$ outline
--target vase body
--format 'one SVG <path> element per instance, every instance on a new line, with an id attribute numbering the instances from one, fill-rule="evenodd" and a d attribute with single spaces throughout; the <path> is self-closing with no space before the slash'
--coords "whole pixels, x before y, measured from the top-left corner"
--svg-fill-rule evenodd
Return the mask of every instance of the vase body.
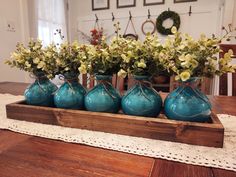
<path id="1" fill-rule="evenodd" d="M 198 79 L 199 78 L 192 78 L 188 80 L 188 81 L 180 83 L 179 87 L 169 94 L 165 100 L 164 107 L 165 112 L 166 116 L 170 119 L 177 120 L 185 121 L 198 122 L 205 122 L 209 121 L 211 112 L 211 105 L 206 95 L 203 94 L 200 90 L 196 88 L 195 84 Z"/>
<path id="2" fill-rule="evenodd" d="M 53 95 L 56 91 L 57 90 L 57 86 L 50 81 L 46 76 L 37 76 L 37 78 L 34 83 L 29 86 L 25 91 L 24 95 L 26 100 L 26 103 L 30 105 L 44 106 L 48 106 L 50 107 L 54 106 Z"/>
<path id="3" fill-rule="evenodd" d="M 64 83 L 58 90 L 55 94 L 54 97 L 55 106 L 58 108 L 71 109 L 84 109 L 84 97 L 86 93 L 86 91 L 84 87 L 79 83 L 78 79 L 78 75 L 64 75 L 65 81 Z"/>
<path id="4" fill-rule="evenodd" d="M 127 93 L 123 96 L 121 104 L 122 105 L 122 109 L 125 114 L 132 115 L 150 117 L 155 117 L 160 113 L 162 106 L 162 100 L 160 96 L 150 85 L 151 84 L 145 84 L 145 82 L 148 82 L 149 77 L 147 76 L 136 76 L 133 78 L 135 78 L 137 82 L 131 89 L 127 91 Z"/>
<path id="5" fill-rule="evenodd" d="M 120 107 L 121 98 L 120 95 L 116 89 L 112 86 L 111 82 L 112 76 L 108 75 L 97 75 L 96 77 L 98 84 L 93 89 L 89 91 L 85 97 L 85 107 L 88 111 L 99 112 L 103 112 L 116 113 L 119 111 Z"/>

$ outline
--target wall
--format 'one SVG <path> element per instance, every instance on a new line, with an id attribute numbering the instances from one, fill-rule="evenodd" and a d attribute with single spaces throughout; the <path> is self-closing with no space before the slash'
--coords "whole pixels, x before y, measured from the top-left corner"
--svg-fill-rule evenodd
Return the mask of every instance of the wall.
<path id="1" fill-rule="evenodd" d="M 226 0 L 223 4 L 225 8 L 224 9 L 223 23 L 222 25 L 228 29 L 228 25 L 231 24 L 232 26 L 232 28 L 236 28 L 236 0 Z M 236 43 L 236 39 L 235 38 L 231 38 L 231 41 L 227 42 L 228 41 L 222 41 L 225 43 L 235 44 Z M 224 33 L 226 32 L 222 31 L 222 35 L 226 34 Z M 234 33 L 235 34 L 236 36 L 236 33 Z"/>
<path id="2" fill-rule="evenodd" d="M 79 30 L 89 35 L 89 31 L 94 27 L 95 13 L 96 13 L 100 19 L 105 19 L 100 21 L 100 25 L 104 27 L 106 36 L 111 36 L 114 31 L 113 24 L 111 20 L 111 13 L 113 12 L 116 18 L 120 21 L 123 32 L 127 24 L 128 18 L 128 11 L 130 10 L 134 18 L 133 19 L 138 34 L 141 39 L 145 38 L 141 31 L 141 27 L 142 23 L 146 20 L 147 16 L 148 9 L 150 9 L 152 15 L 153 21 L 163 11 L 169 9 L 175 11 L 180 14 L 181 18 L 181 26 L 180 31 L 183 31 L 189 33 L 195 37 L 197 37 L 203 32 L 209 36 L 213 33 L 215 34 L 219 34 L 221 19 L 220 17 L 221 13 L 219 8 L 220 6 L 221 0 L 199 0 L 196 2 L 184 3 L 180 3 L 174 4 L 172 0 L 166 0 L 164 5 L 147 6 L 143 6 L 143 0 L 137 0 L 136 7 L 134 8 L 128 8 L 116 9 L 116 0 L 110 0 L 110 10 L 92 11 L 91 8 L 91 0 L 83 1 L 85 0 L 69 0 L 70 13 L 69 16 L 70 22 L 70 26 L 71 40 L 79 39 L 83 42 L 86 41 L 78 30 Z M 190 4 L 192 7 L 192 12 L 193 12 L 191 16 L 188 15 Z M 164 36 L 160 36 L 160 38 L 164 38 Z"/>
<path id="3" fill-rule="evenodd" d="M 4 60 L 10 57 L 10 53 L 15 50 L 16 43 L 19 42 L 25 42 L 27 38 L 28 40 L 28 36 L 27 5 L 26 0 L 5 0 L 0 2 L 0 57 L 0 82 L 5 81 L 26 82 L 28 81 L 28 77 L 25 72 L 10 68 L 10 67 L 4 64 Z M 7 31 L 7 23 L 10 22 L 13 26 L 15 30 L 11 31 Z"/>
<path id="4" fill-rule="evenodd" d="M 113 12 L 115 16 L 121 23 L 122 30 L 124 30 L 128 20 L 128 11 L 130 10 L 132 13 L 134 22 L 140 39 L 145 38 L 141 31 L 141 24 L 145 21 L 147 17 L 147 12 L 149 8 L 152 15 L 152 19 L 155 20 L 158 15 L 163 11 L 169 9 L 175 11 L 180 14 L 181 18 L 181 26 L 180 31 L 189 33 L 196 38 L 202 33 L 204 33 L 210 37 L 214 32 L 218 37 L 224 35 L 223 31 L 221 29 L 222 25 L 227 26 L 231 23 L 235 29 L 236 25 L 236 0 L 198 0 L 197 2 L 183 3 L 174 4 L 172 0 L 165 0 L 165 4 L 163 5 L 148 6 L 144 7 L 143 4 L 143 0 L 137 0 L 136 8 L 130 8 L 116 9 L 116 0 L 110 0 L 110 10 L 94 11 L 91 10 L 91 0 L 83 1 L 85 0 L 69 0 L 69 4 L 70 12 L 69 10 L 70 38 L 71 41 L 79 39 L 80 42 L 87 42 L 83 36 L 78 30 L 79 30 L 89 35 L 89 31 L 94 27 L 95 14 L 97 14 L 100 19 L 100 25 L 104 27 L 106 36 L 112 35 L 114 30 L 112 21 L 111 20 L 111 13 Z M 214 80 L 214 86 L 212 91 L 216 96 L 219 92 L 219 79 L 217 76 Z M 189 8 L 190 4 L 192 7 L 192 16 L 188 15 Z M 164 39 L 165 37 L 159 34 L 160 39 Z M 228 83 L 230 89 L 233 82 Z M 230 43 L 236 43 L 233 39 Z"/>

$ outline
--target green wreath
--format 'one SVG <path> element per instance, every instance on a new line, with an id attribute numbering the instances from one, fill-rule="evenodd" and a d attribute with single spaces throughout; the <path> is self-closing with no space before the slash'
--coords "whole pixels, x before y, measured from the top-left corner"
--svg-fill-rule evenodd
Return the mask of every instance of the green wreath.
<path id="1" fill-rule="evenodd" d="M 172 34 L 171 29 L 174 25 L 177 29 L 178 30 L 180 26 L 180 18 L 179 14 L 175 13 L 177 12 L 171 11 L 165 11 L 161 13 L 157 18 L 156 23 L 156 27 L 158 32 L 164 35 L 167 35 Z M 169 18 L 173 20 L 173 26 L 169 28 L 166 28 L 163 26 L 163 22 L 167 19 L 169 19 Z"/>

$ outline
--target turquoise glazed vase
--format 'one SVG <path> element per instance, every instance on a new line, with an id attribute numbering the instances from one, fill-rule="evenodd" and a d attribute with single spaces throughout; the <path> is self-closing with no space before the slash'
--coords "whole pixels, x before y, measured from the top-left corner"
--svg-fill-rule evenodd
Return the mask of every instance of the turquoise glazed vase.
<path id="1" fill-rule="evenodd" d="M 206 95 L 205 95 L 198 89 L 195 86 L 198 79 L 199 78 L 195 77 L 184 82 L 180 82 L 180 83 L 179 87 L 169 94 L 165 100 L 164 104 L 164 108 L 166 116 L 170 119 L 177 120 L 185 121 L 198 122 L 205 122 L 209 121 L 211 113 L 211 105 Z"/>
<path id="2" fill-rule="evenodd" d="M 54 106 L 53 97 L 54 92 L 56 92 L 57 88 L 57 86 L 50 81 L 43 73 L 39 73 L 35 74 L 36 79 L 34 83 L 29 86 L 25 91 L 24 94 L 26 102 L 26 103 L 30 105 L 45 106 L 51 107 Z"/>
<path id="3" fill-rule="evenodd" d="M 55 94 L 54 97 L 55 106 L 58 108 L 71 109 L 83 109 L 84 107 L 84 96 L 86 93 L 86 91 L 83 86 L 79 83 L 78 79 L 78 75 L 76 74 L 66 73 L 68 74 L 64 74 L 64 78 L 65 82 L 64 83 L 58 90 Z"/>
<path id="4" fill-rule="evenodd" d="M 116 89 L 112 86 L 111 82 L 112 76 L 108 75 L 96 75 L 96 79 L 98 83 L 93 89 L 89 91 L 85 97 L 85 108 L 89 111 L 98 112 L 102 112 L 117 113 L 120 109 L 120 105 L 121 99 L 120 95 Z"/>
<path id="5" fill-rule="evenodd" d="M 123 112 L 126 114 L 131 115 L 141 116 L 150 117 L 155 117 L 160 113 L 162 106 L 162 100 L 158 92 L 151 87 L 149 81 L 149 76 L 134 76 L 135 81 L 136 79 L 136 84 L 129 90 L 127 92 L 123 97 L 121 103 Z"/>

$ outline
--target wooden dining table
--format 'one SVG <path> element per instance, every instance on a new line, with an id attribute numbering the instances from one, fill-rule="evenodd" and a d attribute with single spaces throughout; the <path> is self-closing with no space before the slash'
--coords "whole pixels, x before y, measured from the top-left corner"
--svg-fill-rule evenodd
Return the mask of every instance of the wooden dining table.
<path id="1" fill-rule="evenodd" d="M 153 158 L 136 155 L 98 148 L 85 145 L 69 143 L 17 133 L 6 130 L 0 130 L 0 177 L 236 177 L 236 172 L 220 169 L 187 164 L 155 158 Z M 225 114 L 236 115 L 236 97 L 222 96 L 209 96 L 214 111 L 219 114 Z M 3 82 L 0 85 L 0 93 L 7 93 L 15 95 L 22 95 L 28 84 L 23 83 Z"/>

